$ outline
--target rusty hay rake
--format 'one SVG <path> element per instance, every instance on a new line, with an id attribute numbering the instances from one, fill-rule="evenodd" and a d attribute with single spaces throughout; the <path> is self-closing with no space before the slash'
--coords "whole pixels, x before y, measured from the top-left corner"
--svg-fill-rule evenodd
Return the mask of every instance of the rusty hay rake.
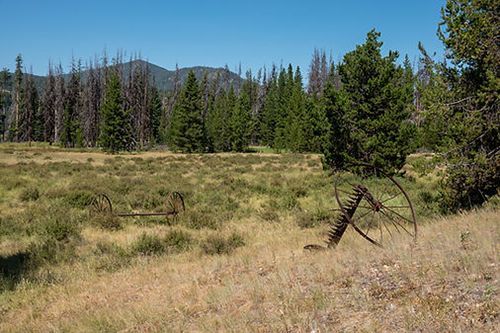
<path id="1" fill-rule="evenodd" d="M 185 205 L 183 196 L 181 193 L 174 191 L 167 194 L 165 202 L 165 210 L 161 212 L 114 212 L 111 200 L 106 194 L 102 193 L 96 195 L 91 201 L 89 205 L 90 210 L 91 214 L 111 214 L 115 216 L 122 217 L 154 216 L 158 216 L 175 217 L 179 214 L 185 211 Z"/>
<path id="2" fill-rule="evenodd" d="M 366 240 L 375 245 L 381 247 L 392 240 L 397 236 L 406 238 L 413 242 L 417 239 L 417 227 L 415 213 L 412 203 L 407 193 L 399 183 L 391 176 L 377 168 L 367 164 L 355 164 L 355 172 L 350 174 L 337 174 L 334 182 L 335 198 L 339 208 L 335 209 L 339 213 L 329 229 L 326 247 L 315 244 L 305 245 L 304 250 L 318 250 L 336 247 L 340 241 L 349 225 Z"/>

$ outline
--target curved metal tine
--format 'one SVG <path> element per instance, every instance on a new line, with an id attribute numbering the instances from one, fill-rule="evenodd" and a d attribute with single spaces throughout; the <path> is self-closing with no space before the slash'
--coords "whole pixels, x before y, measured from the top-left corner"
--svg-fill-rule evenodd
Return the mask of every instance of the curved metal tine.
<path id="1" fill-rule="evenodd" d="M 391 220 L 394 223 L 400 226 L 403 230 L 411 236 L 414 237 L 414 235 L 410 232 L 402 225 L 395 219 L 391 216 L 387 214 L 381 210 L 381 213 Z"/>
<path id="2" fill-rule="evenodd" d="M 345 180 L 345 182 L 351 186 L 353 188 L 357 187 L 357 185 L 350 182 L 351 181 Z"/>
<path id="3" fill-rule="evenodd" d="M 337 187 L 337 191 L 338 191 L 350 196 L 351 194 L 352 196 L 352 192 L 349 192 L 345 190 L 341 189 Z"/>

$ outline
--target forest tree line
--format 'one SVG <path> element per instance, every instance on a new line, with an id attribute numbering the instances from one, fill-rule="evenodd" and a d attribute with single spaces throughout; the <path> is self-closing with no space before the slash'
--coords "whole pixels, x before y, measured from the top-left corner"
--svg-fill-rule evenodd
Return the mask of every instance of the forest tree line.
<path id="1" fill-rule="evenodd" d="M 146 149 L 156 144 L 167 144 L 170 149 L 187 152 L 208 152 L 245 151 L 249 145 L 262 145 L 293 152 L 323 152 L 330 149 L 330 145 L 347 134 L 348 123 L 367 122 L 359 129 L 366 132 L 353 139 L 352 150 L 365 150 L 366 138 L 383 128 L 384 136 L 375 144 L 380 145 L 394 138 L 401 141 L 401 146 L 406 152 L 409 140 L 399 138 L 404 134 L 401 128 L 413 129 L 411 117 L 413 113 L 415 76 L 407 57 L 402 66 L 397 63 L 397 51 L 382 57 L 379 32 L 370 31 L 365 42 L 344 57 L 344 61 L 336 66 L 323 51 L 314 50 L 309 70 L 308 85 L 304 87 L 302 70 L 297 66 L 273 66 L 269 71 L 262 69 L 254 76 L 250 70 L 238 85 L 231 85 L 223 75 L 209 81 L 206 74 L 199 79 L 191 72 L 183 85 L 177 78 L 172 92 L 161 92 L 156 89 L 145 62 L 132 62 L 128 72 L 124 73 L 121 58 L 117 56 L 109 65 L 107 59 L 92 62 L 83 69 L 80 63 L 73 61 L 69 79 L 64 79 L 61 67 L 50 67 L 43 91 L 37 91 L 32 75 L 24 75 L 21 55 L 17 57 L 11 97 L 10 116 L 6 121 L 5 139 L 16 142 L 37 141 L 56 142 L 65 147 L 101 147 L 114 150 Z M 121 145 L 110 147 L 106 144 L 106 136 L 112 133 L 109 128 L 103 134 L 103 129 L 111 125 L 108 115 L 113 113 L 122 116 Z M 365 95 L 366 84 L 370 84 L 369 95 Z"/>
<path id="2" fill-rule="evenodd" d="M 497 2 L 484 1 L 448 0 L 443 10 L 438 34 L 445 47 L 445 59 L 436 62 L 420 43 L 421 56 L 414 67 L 406 56 L 402 62 L 398 62 L 399 54 L 393 50 L 382 56 L 380 34 L 374 30 L 368 33 L 365 41 L 350 52 L 337 64 L 328 59 L 324 51 L 314 50 L 305 87 L 301 68 L 290 65 L 259 70 L 255 76 L 250 70 L 238 86 L 231 85 L 223 75 L 209 81 L 207 75 L 200 78 L 191 73 L 183 84 L 177 78 L 173 91 L 159 92 L 142 61 L 125 73 L 120 70 L 120 57 L 115 58 L 110 66 L 106 58 L 88 65 L 83 79 L 81 63 L 73 62 L 69 80 L 63 80 L 61 67 L 50 68 L 44 91 L 37 91 L 32 76 L 23 75 L 22 57 L 16 58 L 16 70 L 12 74 L 5 70 L 0 73 L 2 115 L 0 119 L 3 139 L 14 141 L 41 141 L 56 142 L 65 147 L 99 147 L 111 151 L 146 149 L 157 144 L 166 144 L 170 150 L 186 152 L 243 152 L 251 145 L 264 145 L 285 151 L 323 153 L 325 165 L 342 170 L 349 161 L 365 161 L 390 170 L 399 170 L 409 153 L 422 149 L 442 153 L 448 161 L 450 175 L 447 179 L 449 207 L 472 207 L 498 192 L 500 160 L 498 152 L 500 144 L 498 94 L 500 90 L 498 24 L 499 10 Z M 11 75 L 13 83 L 11 91 L 4 88 Z"/>

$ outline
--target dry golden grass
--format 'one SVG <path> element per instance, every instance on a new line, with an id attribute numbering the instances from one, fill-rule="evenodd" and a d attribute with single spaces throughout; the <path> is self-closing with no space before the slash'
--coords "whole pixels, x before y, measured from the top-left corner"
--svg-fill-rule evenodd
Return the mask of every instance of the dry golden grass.
<path id="1" fill-rule="evenodd" d="M 76 249 L 77 259 L 41 267 L 37 273 L 41 280 L 23 279 L 11 290 L 0 291 L 0 332 L 165 332 L 402 332 L 495 332 L 500 324 L 498 290 L 499 211 L 493 208 L 456 216 L 420 220 L 418 244 L 413 245 L 399 239 L 384 249 L 375 248 L 349 228 L 336 250 L 313 253 L 301 249 L 306 244 L 323 242 L 327 228 L 325 222 L 307 230 L 299 228 L 295 215 L 332 206 L 331 187 L 323 172 L 317 155 L 304 156 L 253 154 L 184 155 L 155 152 L 119 156 L 124 160 L 97 152 L 71 152 L 49 147 L 30 147 L 2 145 L 0 149 L 0 163 L 7 167 L 0 188 L 0 210 L 16 218 L 37 207 L 41 213 L 54 208 L 54 199 L 83 221 L 83 229 Z M 115 231 L 103 230 L 86 223 L 84 210 L 64 203 L 69 193 L 86 189 L 81 179 L 88 179 L 114 193 L 118 209 L 131 209 L 129 200 L 147 199 L 148 192 L 134 192 L 137 186 L 158 190 L 158 180 L 173 174 L 167 180 L 190 193 L 188 211 L 196 209 L 202 218 L 212 218 L 227 211 L 202 211 L 214 202 L 222 209 L 235 211 L 219 227 L 196 229 L 180 223 L 172 226 L 153 221 L 124 219 L 122 230 Z M 95 253 L 98 244 L 114 244 L 128 250 L 143 232 L 162 236 L 172 230 L 182 230 L 190 233 L 197 242 L 188 252 L 155 256 L 135 256 L 117 269 L 96 269 L 104 258 Z M 199 245 L 212 235 L 231 235 L 234 231 L 243 236 L 245 244 L 229 255 L 205 255 Z M 10 255 L 22 250 L 32 241 L 27 235 L 12 238 L 0 238 L 0 255 Z M 45 195 L 37 201 L 19 201 L 20 190 L 37 185 Z M 307 194 L 296 197 L 300 208 L 286 208 L 281 201 L 298 188 L 307 188 Z M 33 161 L 34 165 L 24 165 L 19 184 L 7 178 L 16 173 L 11 169 Z M 428 190 L 417 183 L 406 183 L 417 202 L 419 191 Z M 259 212 L 276 212 L 278 219 L 263 219 Z M 123 195 L 119 190 L 134 181 L 135 187 Z M 418 200 L 419 210 L 430 209 Z M 233 208 L 229 199 L 237 200 L 238 205 Z M 72 161 L 71 167 L 56 162 Z M 101 176 L 103 184 L 91 178 Z M 73 165 L 92 165 L 73 169 Z M 273 187 L 287 191 L 273 192 Z M 135 156 L 142 160 L 133 163 Z"/>
<path id="2" fill-rule="evenodd" d="M 499 213 L 495 211 L 480 211 L 466 215 L 440 219 L 420 226 L 418 244 L 414 246 L 397 242 L 387 249 L 376 249 L 349 230 L 336 250 L 317 253 L 304 252 L 300 247 L 321 235 L 277 223 L 264 228 L 251 221 L 227 226 L 227 230 L 237 228 L 248 236 L 248 245 L 229 256 L 207 257 L 195 251 L 179 255 L 143 259 L 131 266 L 115 273 L 94 273 L 76 263 L 63 269 L 72 272 L 67 280 L 55 285 L 36 288 L 21 288 L 9 303 L 3 303 L 0 330 L 5 332 L 50 331 L 181 331 L 199 332 L 230 331 L 324 332 L 345 331 L 357 332 L 418 331 L 428 332 L 459 331 L 465 332 L 495 331 L 499 325 L 498 276 Z M 85 234 L 89 239 L 98 235 Z"/>

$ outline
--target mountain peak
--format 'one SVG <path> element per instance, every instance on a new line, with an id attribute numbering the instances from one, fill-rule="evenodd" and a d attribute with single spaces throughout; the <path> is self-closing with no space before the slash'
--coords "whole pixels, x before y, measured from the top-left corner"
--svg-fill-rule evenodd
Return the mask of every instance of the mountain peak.
<path id="1" fill-rule="evenodd" d="M 120 64 L 122 73 L 128 73 L 134 66 L 147 66 L 150 73 L 150 77 L 153 81 L 156 87 L 161 91 L 171 91 L 174 87 L 176 74 L 176 70 L 168 70 L 160 66 L 154 64 L 142 59 L 135 59 L 130 61 Z M 189 71 L 193 71 L 198 79 L 201 80 L 206 72 L 209 80 L 214 80 L 219 76 L 223 81 L 226 87 L 233 85 L 237 89 L 243 81 L 243 79 L 233 72 L 221 67 L 217 68 L 204 66 L 196 66 L 192 67 L 179 68 L 179 78 L 182 85 L 187 78 Z M 47 76 L 41 76 L 29 74 L 25 74 L 33 77 L 37 89 L 41 90 L 45 85 Z M 82 74 L 82 81 L 86 80 L 88 71 L 83 69 Z M 71 74 L 67 73 L 63 75 L 64 79 L 68 81 Z M 12 83 L 6 85 L 11 89 Z"/>
<path id="2" fill-rule="evenodd" d="M 123 72 L 126 72 L 130 70 L 135 66 L 147 66 L 149 70 L 151 78 L 154 79 L 155 84 L 158 89 L 164 91 L 168 91 L 173 90 L 175 82 L 176 70 L 169 70 L 142 59 L 136 59 L 125 63 L 121 64 Z M 237 75 L 237 74 L 221 67 L 217 68 L 204 66 L 195 66 L 191 67 L 179 68 L 178 73 L 181 84 L 185 82 L 190 71 L 193 71 L 198 79 L 201 80 L 206 73 L 209 80 L 214 80 L 219 76 L 225 80 L 227 85 L 233 84 L 237 89 L 243 79 Z"/>

